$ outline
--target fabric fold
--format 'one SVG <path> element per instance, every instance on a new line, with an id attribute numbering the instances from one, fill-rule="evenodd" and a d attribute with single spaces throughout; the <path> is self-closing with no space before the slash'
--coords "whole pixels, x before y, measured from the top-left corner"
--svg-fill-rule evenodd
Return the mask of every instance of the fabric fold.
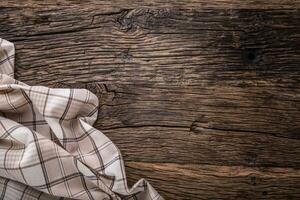
<path id="1" fill-rule="evenodd" d="M 91 200 L 110 199 L 131 199 L 150 200 L 163 199 L 149 183 L 143 179 L 139 181 L 130 189 L 128 189 L 123 159 L 120 152 L 113 142 L 100 131 L 94 128 L 93 124 L 97 118 L 99 102 L 97 96 L 85 89 L 70 89 L 50 88 L 42 86 L 29 86 L 14 79 L 14 56 L 15 52 L 13 44 L 0 38 L 0 199 L 87 199 Z"/>

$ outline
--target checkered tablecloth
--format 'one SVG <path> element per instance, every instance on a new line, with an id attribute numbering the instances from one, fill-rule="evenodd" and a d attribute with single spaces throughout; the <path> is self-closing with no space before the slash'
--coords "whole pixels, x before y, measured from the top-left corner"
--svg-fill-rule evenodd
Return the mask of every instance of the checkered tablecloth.
<path id="1" fill-rule="evenodd" d="M 148 182 L 143 179 L 139 180 L 130 190 L 127 186 L 124 163 L 120 152 L 110 139 L 92 126 L 97 117 L 98 107 L 98 98 L 92 93 L 85 89 L 57 89 L 40 86 L 29 86 L 14 79 L 14 58 L 15 52 L 14 45 L 6 40 L 0 38 L 0 199 L 10 200 L 23 199 L 79 199 L 90 200 L 113 199 L 129 199 L 152 200 L 163 199 Z"/>

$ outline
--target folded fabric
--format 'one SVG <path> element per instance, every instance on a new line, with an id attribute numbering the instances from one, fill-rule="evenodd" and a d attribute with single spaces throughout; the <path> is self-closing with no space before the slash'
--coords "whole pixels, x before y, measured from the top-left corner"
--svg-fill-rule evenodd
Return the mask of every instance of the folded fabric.
<path id="1" fill-rule="evenodd" d="M 130 190 L 127 186 L 124 163 L 120 152 L 108 137 L 92 126 L 97 117 L 98 107 L 98 98 L 92 93 L 85 89 L 58 89 L 39 86 L 29 86 L 14 79 L 14 59 L 15 49 L 12 43 L 0 38 L 0 199 L 10 200 L 23 199 L 78 199 L 91 200 L 114 199 L 128 199 L 151 200 L 163 199 L 148 182 L 143 179 L 139 180 Z"/>

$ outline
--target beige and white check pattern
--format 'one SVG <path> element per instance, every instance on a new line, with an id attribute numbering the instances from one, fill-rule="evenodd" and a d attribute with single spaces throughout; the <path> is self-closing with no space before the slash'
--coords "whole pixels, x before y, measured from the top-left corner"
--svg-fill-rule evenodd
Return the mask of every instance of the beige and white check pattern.
<path id="1" fill-rule="evenodd" d="M 142 179 L 135 184 L 132 188 L 128 189 L 123 161 L 120 152 L 110 139 L 92 126 L 97 117 L 98 105 L 98 99 L 94 94 L 85 89 L 57 89 L 40 86 L 29 86 L 14 79 L 14 59 L 15 51 L 12 43 L 0 38 L 0 199 L 10 200 L 23 199 L 29 200 L 42 199 L 78 199 L 91 200 L 114 199 L 156 200 L 163 199 L 148 182 Z"/>

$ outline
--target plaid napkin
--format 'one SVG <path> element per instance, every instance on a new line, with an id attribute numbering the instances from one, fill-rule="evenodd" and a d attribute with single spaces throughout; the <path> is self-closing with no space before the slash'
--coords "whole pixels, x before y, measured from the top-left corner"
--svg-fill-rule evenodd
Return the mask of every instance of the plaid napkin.
<path id="1" fill-rule="evenodd" d="M 14 79 L 14 56 L 15 52 L 13 44 L 0 38 L 0 199 L 10 200 L 23 199 L 78 199 L 91 200 L 114 199 L 129 199 L 152 200 L 163 199 L 148 182 L 143 179 L 139 180 L 130 190 L 127 186 L 124 164 L 120 151 L 104 134 L 92 126 L 97 117 L 98 105 L 98 99 L 94 94 L 85 89 L 56 89 L 40 86 L 29 86 Z"/>

